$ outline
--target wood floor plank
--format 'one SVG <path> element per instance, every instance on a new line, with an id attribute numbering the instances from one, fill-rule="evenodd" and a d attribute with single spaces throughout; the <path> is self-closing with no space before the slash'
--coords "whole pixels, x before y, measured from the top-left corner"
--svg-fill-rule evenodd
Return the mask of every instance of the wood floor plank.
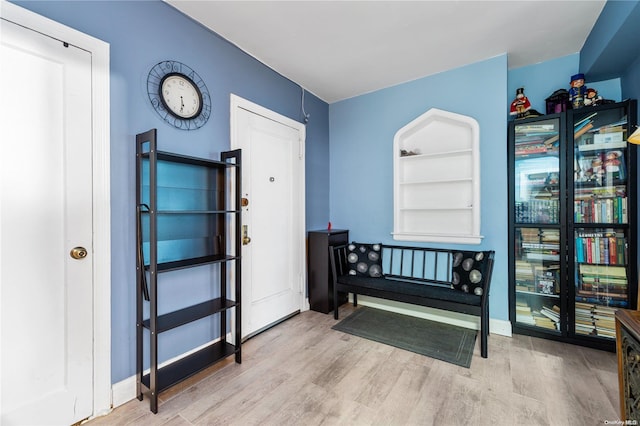
<path id="1" fill-rule="evenodd" d="M 470 369 L 465 368 L 330 329 L 336 322 L 331 315 L 308 311 L 294 317 L 246 341 L 243 346 L 243 364 L 235 364 L 231 358 L 160 394 L 159 414 L 150 413 L 148 398 L 141 402 L 135 399 L 117 408 L 109 415 L 89 421 L 88 425 L 158 425 L 175 426 L 198 425 L 394 425 L 456 425 L 460 424 L 561 425 L 602 424 L 619 420 L 616 354 L 527 336 L 506 337 L 493 335 L 489 337 L 489 359 L 481 358 L 477 341 Z M 355 308 L 344 304 L 340 309 L 341 317 L 346 317 Z"/>

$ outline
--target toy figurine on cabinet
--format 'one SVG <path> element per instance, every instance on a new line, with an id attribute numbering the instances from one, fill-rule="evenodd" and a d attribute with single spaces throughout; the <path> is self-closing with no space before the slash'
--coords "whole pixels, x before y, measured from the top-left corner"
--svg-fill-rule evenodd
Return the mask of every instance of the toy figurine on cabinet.
<path id="1" fill-rule="evenodd" d="M 515 116 L 516 119 L 521 119 L 531 117 L 536 117 L 541 115 L 539 112 L 531 108 L 531 104 L 529 100 L 524 93 L 524 88 L 518 88 L 516 94 L 516 98 L 512 102 L 510 106 L 510 115 Z"/>
<path id="2" fill-rule="evenodd" d="M 587 88 L 585 87 L 584 74 L 580 73 L 571 77 L 570 87 L 569 93 L 572 106 L 575 109 L 583 107 L 585 104 L 585 99 Z"/>
<path id="3" fill-rule="evenodd" d="M 532 108 L 530 102 L 524 93 L 524 88 L 518 88 L 516 93 L 516 97 L 511 104 L 510 109 L 510 115 L 515 116 L 518 118 L 523 118 L 527 112 Z"/>

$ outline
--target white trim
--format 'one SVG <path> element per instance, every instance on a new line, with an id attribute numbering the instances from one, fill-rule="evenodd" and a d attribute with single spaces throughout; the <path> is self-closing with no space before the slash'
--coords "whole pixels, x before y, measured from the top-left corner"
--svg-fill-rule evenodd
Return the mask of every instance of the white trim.
<path id="1" fill-rule="evenodd" d="M 300 135 L 300 149 L 299 156 L 301 160 L 305 161 L 306 127 L 304 124 L 289 118 L 231 93 L 230 96 L 230 145 L 231 149 L 235 149 L 239 146 L 238 137 L 236 129 L 237 113 L 238 109 L 243 109 L 266 118 L 290 127 L 298 131 Z M 300 287 L 300 299 L 299 304 L 301 312 L 310 309 L 309 299 L 306 295 L 306 260 L 305 256 L 301 256 L 299 269 L 303 275 L 299 277 Z M 299 229 L 298 231 L 301 237 L 297 249 L 302 253 L 306 253 L 306 222 L 304 214 L 300 218 Z M 306 190 L 305 185 L 301 185 L 299 199 L 304 211 L 306 196 Z M 306 167 L 303 161 L 300 173 L 302 182 L 306 182 L 305 173 Z"/>
<path id="2" fill-rule="evenodd" d="M 114 409 L 136 398 L 137 397 L 136 390 L 136 374 L 129 377 L 112 385 L 112 408 Z"/>
<path id="3" fill-rule="evenodd" d="M 103 415 L 111 411 L 111 249 L 110 188 L 110 91 L 109 44 L 11 3 L 0 0 L 0 15 L 4 19 L 68 43 L 91 53 L 92 61 L 92 121 L 93 183 L 93 229 L 94 245 L 93 249 L 94 269 L 93 276 L 94 290 L 93 294 L 94 354 L 93 416 Z"/>

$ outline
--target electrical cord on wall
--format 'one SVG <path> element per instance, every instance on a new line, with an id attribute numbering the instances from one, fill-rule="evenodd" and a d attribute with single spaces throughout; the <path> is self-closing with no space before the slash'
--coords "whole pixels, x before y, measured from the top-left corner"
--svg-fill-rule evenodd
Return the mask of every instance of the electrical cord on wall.
<path id="1" fill-rule="evenodd" d="M 303 118 L 305 124 L 308 123 L 310 115 L 311 114 L 306 113 L 304 107 L 304 101 L 305 89 L 301 86 L 300 86 L 302 91 L 301 104 L 302 111 L 304 118 L 304 120 Z"/>

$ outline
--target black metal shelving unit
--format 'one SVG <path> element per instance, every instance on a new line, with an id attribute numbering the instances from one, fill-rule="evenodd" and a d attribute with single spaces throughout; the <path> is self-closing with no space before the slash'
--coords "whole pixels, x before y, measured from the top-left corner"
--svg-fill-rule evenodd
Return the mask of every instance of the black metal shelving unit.
<path id="1" fill-rule="evenodd" d="M 136 136 L 137 173 L 136 182 L 137 216 L 137 317 L 136 321 L 137 359 L 137 396 L 140 401 L 146 393 L 149 397 L 151 411 L 157 414 L 159 393 L 215 363 L 233 355 L 237 363 L 241 363 L 241 265 L 240 204 L 241 150 L 223 152 L 219 161 L 199 158 L 157 151 L 157 129 L 152 129 Z M 161 314 L 158 311 L 161 273 L 212 264 L 219 265 L 219 274 L 210 281 L 217 297 Z M 217 322 L 217 340 L 205 347 L 159 369 L 158 354 L 158 335 L 165 332 L 214 315 Z M 233 324 L 227 324 L 227 312 L 232 312 Z M 149 340 L 149 354 L 144 353 L 145 338 Z M 148 360 L 149 370 L 144 372 L 144 360 Z M 227 341 L 227 334 L 231 334 L 231 342 Z M 145 319 L 145 306 L 149 316 Z"/>
<path id="2" fill-rule="evenodd" d="M 617 308 L 636 309 L 638 297 L 636 179 L 636 147 L 625 140 L 635 129 L 637 113 L 635 99 L 619 103 L 585 107 L 563 113 L 512 121 L 509 125 L 508 146 L 509 170 L 509 283 L 510 317 L 514 333 L 523 334 L 613 351 L 615 347 L 614 313 Z"/>

